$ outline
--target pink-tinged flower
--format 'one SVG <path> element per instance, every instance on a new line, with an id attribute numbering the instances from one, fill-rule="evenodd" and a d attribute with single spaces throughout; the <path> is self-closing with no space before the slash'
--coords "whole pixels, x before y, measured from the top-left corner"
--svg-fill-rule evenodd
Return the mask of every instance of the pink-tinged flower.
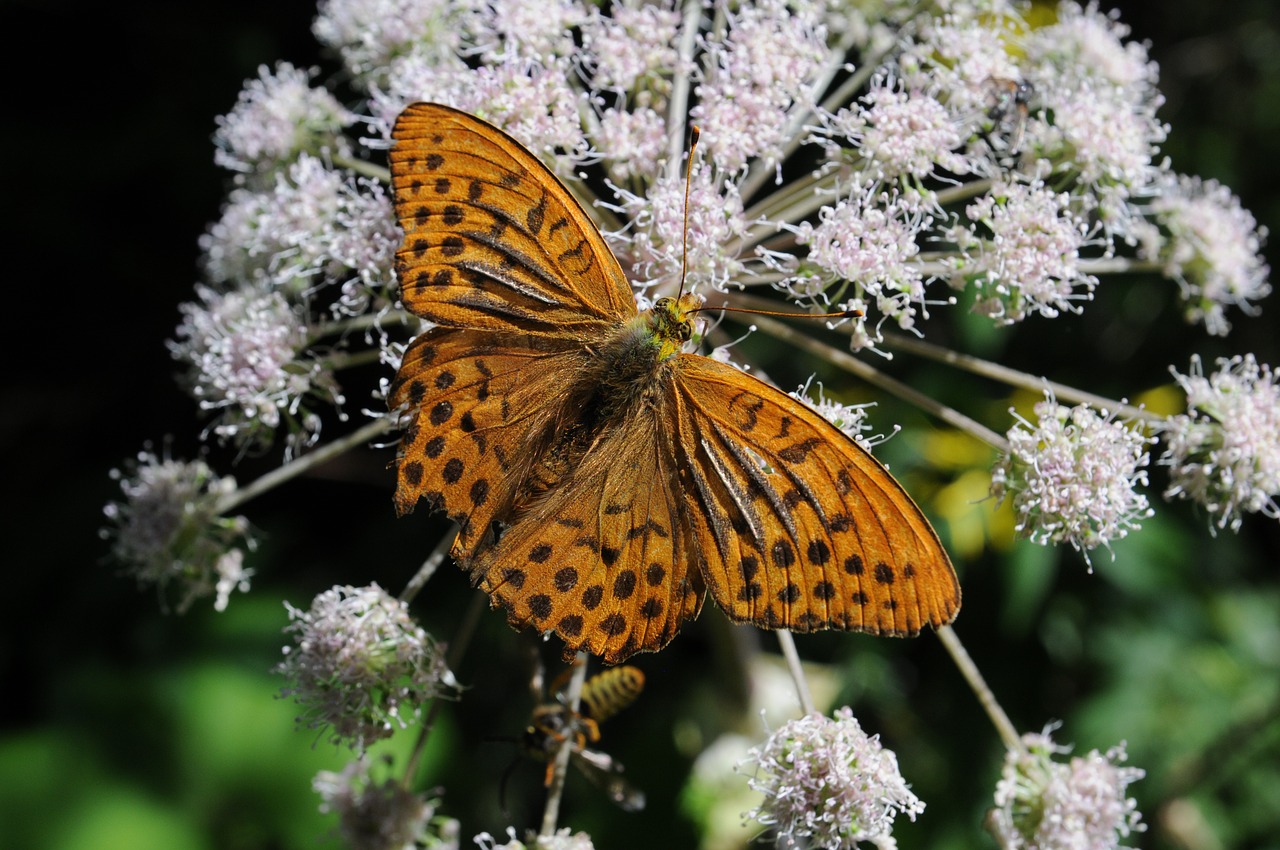
<path id="1" fill-rule="evenodd" d="M 789 134 L 800 130 L 791 126 L 790 110 L 794 107 L 806 108 L 818 93 L 810 91 L 831 58 L 824 25 L 779 0 L 768 0 L 724 11 L 727 26 L 722 39 L 705 41 L 705 77 L 697 88 L 698 102 L 690 117 L 701 126 L 708 156 L 725 172 L 736 172 L 746 167 L 755 158 L 767 164 L 778 161 Z"/>
<path id="2" fill-rule="evenodd" d="M 1122 766 L 1127 759 L 1123 742 L 1103 753 L 1096 750 L 1063 764 L 1054 758 L 1071 751 L 1054 743 L 1047 728 L 1044 733 L 1023 735 L 1026 752 L 1008 751 L 989 822 L 1004 850 L 1112 850 L 1133 833 L 1146 830 L 1134 799 L 1126 797 L 1128 785 L 1146 775 L 1140 768 Z"/>
<path id="3" fill-rule="evenodd" d="M 276 173 L 273 187 L 263 190 L 240 189 L 233 191 L 220 219 L 201 240 L 206 274 L 215 283 L 273 287 L 296 297 L 326 283 L 340 283 L 343 289 L 334 311 L 349 315 L 365 312 L 373 302 L 387 303 L 394 253 L 400 238 L 386 189 L 375 181 L 329 168 L 320 159 L 303 153 L 286 171 Z"/>
<path id="4" fill-rule="evenodd" d="M 1136 487 L 1147 484 L 1148 448 L 1152 440 L 1106 411 L 1098 412 L 1085 405 L 1067 409 L 1050 398 L 1035 405 L 1036 424 L 1019 417 L 1018 422 L 1008 433 L 1009 453 L 998 462 L 992 473 L 992 494 L 999 500 L 1010 496 L 1017 519 L 1016 531 L 1040 545 L 1069 543 L 1089 560 L 1088 551 L 1123 538 L 1151 514 L 1147 498 Z"/>
<path id="5" fill-rule="evenodd" d="M 305 353 L 309 331 L 300 313 L 278 292 L 233 291 L 222 293 L 206 287 L 196 287 L 200 301 L 182 305 L 183 319 L 169 348 L 176 359 L 187 365 L 186 382 L 202 410 L 218 414 L 211 431 L 220 439 L 244 447 L 268 445 L 282 425 L 287 429 L 287 454 L 316 441 L 321 421 L 306 405 L 318 401 L 340 406 L 343 400 L 332 375 L 324 364 Z"/>
<path id="6" fill-rule="evenodd" d="M 972 287 L 978 292 L 974 309 L 1005 324 L 1023 320 L 1032 313 L 1054 318 L 1063 310 L 1080 311 L 1076 302 L 1087 300 L 1098 280 L 1080 269 L 1080 250 L 1088 239 L 1087 226 L 1072 211 L 1069 195 L 1053 192 L 1040 184 L 1000 183 L 965 209 L 967 218 L 980 226 L 972 231 L 957 225 L 949 234 L 962 254 L 948 262 L 955 271 L 951 282 L 956 288 Z"/>
<path id="7" fill-rule="evenodd" d="M 958 113 L 978 114 L 990 108 L 990 85 L 993 81 L 1022 79 L 1016 55 L 1023 24 L 1006 4 L 994 3 L 982 11 L 959 3 L 950 11 L 939 16 L 925 15 L 919 19 L 919 35 L 905 43 L 894 72 L 906 87 L 932 91 Z"/>
<path id="8" fill-rule="evenodd" d="M 1028 36 L 1028 53 L 1071 71 L 1071 75 L 1103 81 L 1126 90 L 1136 97 L 1149 97 L 1158 81 L 1158 66 L 1149 57 L 1147 48 L 1142 42 L 1126 41 L 1132 30 L 1120 21 L 1118 11 L 1101 12 L 1096 1 L 1083 8 L 1073 2 L 1060 2 L 1057 7 L 1057 20 L 1053 24 L 1032 30 Z"/>
<path id="9" fill-rule="evenodd" d="M 811 395 L 810 380 L 793 392 L 789 393 L 791 397 L 803 402 L 815 410 L 825 419 L 833 424 L 847 436 L 859 443 L 865 449 L 870 451 L 875 443 L 881 442 L 884 438 L 870 439 L 863 433 L 872 427 L 867 421 L 868 410 L 873 404 L 846 405 L 827 397 L 820 382 L 817 386 L 816 391 Z"/>
<path id="10" fill-rule="evenodd" d="M 797 240 L 808 247 L 807 258 L 801 263 L 801 274 L 786 281 L 796 298 L 808 298 L 816 289 L 814 278 L 824 281 L 829 296 L 833 292 L 839 308 L 864 310 L 872 305 L 885 317 L 894 320 L 902 329 L 911 329 L 923 308 L 925 283 L 920 265 L 912 261 L 919 252 L 917 237 L 933 222 L 930 214 L 921 209 L 920 200 L 893 192 L 870 189 L 821 209 L 817 227 L 806 222 L 798 228 Z M 855 324 L 852 344 L 855 349 L 871 345 L 878 336 L 877 326 L 868 322 Z"/>
<path id="11" fill-rule="evenodd" d="M 377 83 L 396 58 L 414 54 L 428 61 L 437 61 L 454 54 L 471 26 L 473 13 L 468 4 L 444 0 L 322 0 L 312 31 L 321 43 L 338 51 L 347 69 L 358 81 L 366 84 Z"/>
<path id="12" fill-rule="evenodd" d="M 837 116 L 837 127 L 859 146 L 859 154 L 868 160 L 866 165 L 871 175 L 880 180 L 904 176 L 920 179 L 930 176 L 937 168 L 961 175 L 972 170 L 969 161 L 956 150 L 962 146 L 960 123 L 944 104 L 931 95 L 918 90 L 906 91 L 897 89 L 882 80 L 876 80 L 855 114 L 843 119 Z"/>
<path id="13" fill-rule="evenodd" d="M 653 109 L 638 107 L 631 111 L 609 108 L 601 115 L 599 126 L 595 134 L 596 145 L 613 180 L 623 182 L 634 179 L 650 182 L 658 176 L 660 164 L 666 154 L 667 132 L 664 117 Z"/>
<path id="14" fill-rule="evenodd" d="M 686 212 L 684 174 L 664 175 L 655 180 L 644 197 L 622 192 L 621 209 L 632 223 L 630 231 L 608 234 L 636 286 L 647 289 L 660 285 L 673 292 L 679 284 L 679 273 L 686 262 L 690 285 L 724 290 L 742 273 L 744 263 L 733 250 L 734 241 L 745 234 L 742 204 L 735 184 L 724 179 L 718 170 L 704 166 L 696 168 L 689 189 L 687 211 L 687 255 L 685 254 Z"/>
<path id="15" fill-rule="evenodd" d="M 214 135 L 216 164 L 233 171 L 244 173 L 265 172 L 286 166 L 304 152 L 319 155 L 349 155 L 352 147 L 342 131 L 356 119 L 328 90 L 309 85 L 314 72 L 299 69 L 283 61 L 272 71 L 264 65 L 259 68 L 259 78 L 247 81 L 231 112 L 216 119 L 218 128 Z"/>
<path id="16" fill-rule="evenodd" d="M 833 718 L 812 714 L 789 722 L 771 734 L 766 742 L 750 751 L 744 766 L 752 772 L 749 785 L 766 796 L 761 805 L 747 815 L 772 828 L 780 847 L 809 846 L 846 850 L 861 842 L 890 840 L 894 818 L 901 812 L 914 821 L 925 805 L 910 791 L 899 771 L 895 755 L 880 744 L 877 736 L 867 736 L 847 706 L 837 710 Z"/>
<path id="17" fill-rule="evenodd" d="M 145 450 L 125 466 L 110 473 L 119 484 L 125 499 L 105 505 L 104 512 L 111 524 L 100 533 L 111 542 L 112 556 L 142 585 L 155 585 L 163 603 L 171 585 L 178 588 L 177 612 L 184 613 L 195 600 L 213 594 L 217 611 L 225 610 L 232 590 L 247 591 L 252 572 L 244 567 L 244 549 L 255 548 L 244 516 L 223 517 L 218 505 L 237 488 L 233 478 L 217 476 L 203 461 L 181 462 L 159 457 Z"/>
<path id="18" fill-rule="evenodd" d="M 649 97 L 666 95 L 669 91 L 671 74 L 689 74 L 690 69 L 682 64 L 676 46 L 681 16 L 674 6 L 674 0 L 641 3 L 630 0 L 614 3 L 608 16 L 598 7 L 583 29 L 583 43 L 585 56 L 590 64 L 591 85 L 595 90 L 621 93 L 647 91 Z"/>
<path id="19" fill-rule="evenodd" d="M 1065 1 L 1058 6 L 1058 22 L 1032 30 L 1026 35 L 1027 77 L 1035 84 L 1037 105 L 1053 120 L 1037 129 L 1037 149 L 1056 172 L 1073 178 L 1081 185 L 1074 194 L 1087 211 L 1096 211 L 1107 234 L 1129 237 L 1132 217 L 1129 200 L 1146 193 L 1165 167 L 1155 160 L 1169 129 L 1155 117 L 1164 99 L 1155 86 L 1158 70 L 1142 44 L 1124 41 L 1130 30 L 1092 3 L 1086 9 Z"/>
<path id="20" fill-rule="evenodd" d="M 574 30 L 588 19 L 588 11 L 579 0 L 540 0 L 533 2 L 526 0 L 489 0 L 479 6 L 488 28 L 494 34 L 494 43 L 488 46 L 494 54 L 511 56 L 526 60 L 542 62 L 572 54 L 575 48 Z"/>
<path id="21" fill-rule="evenodd" d="M 460 825 L 457 820 L 438 815 L 439 800 L 431 798 L 437 791 L 427 795 L 411 792 L 398 777 L 392 776 L 380 781 L 373 778 L 367 759 L 359 758 L 349 763 L 341 772 L 320 771 L 313 780 L 313 788 L 321 797 L 321 812 L 335 812 L 339 818 L 339 830 L 349 850 L 408 850 L 413 847 L 435 850 L 458 850 Z"/>
<path id="22" fill-rule="evenodd" d="M 1191 500 L 1208 512 L 1213 528 L 1238 530 L 1246 513 L 1259 513 L 1273 520 L 1280 517 L 1280 373 L 1259 362 L 1251 354 L 1218 360 L 1218 370 L 1205 378 L 1199 358 L 1193 358 L 1188 375 L 1173 373 L 1187 395 L 1187 413 L 1172 417 L 1162 431 L 1166 449 L 1159 462 L 1170 467 L 1170 484 L 1164 493 L 1166 499 L 1179 498 Z"/>
<path id="23" fill-rule="evenodd" d="M 1169 175 L 1150 204 L 1150 215 L 1163 231 L 1164 239 L 1153 239 L 1143 252 L 1146 259 L 1161 262 L 1167 275 L 1178 281 L 1181 286 L 1188 321 L 1202 322 L 1210 333 L 1225 336 L 1231 327 L 1225 316 L 1226 307 L 1234 306 L 1251 315 L 1257 312 L 1255 303 L 1270 294 L 1269 269 L 1260 252 L 1267 233 L 1230 190 L 1213 180 L 1204 181 L 1194 177 Z"/>
<path id="24" fill-rule="evenodd" d="M 308 612 L 285 603 L 291 620 L 285 631 L 294 633 L 295 644 L 284 648 L 285 659 L 275 670 L 291 681 L 280 694 L 293 697 L 305 710 L 297 722 L 307 728 L 328 728 L 335 743 L 344 742 L 359 750 L 416 721 L 426 700 L 453 696 L 457 685 L 435 640 L 414 621 L 405 604 L 374 584 L 361 588 L 337 586 L 316 596 Z"/>

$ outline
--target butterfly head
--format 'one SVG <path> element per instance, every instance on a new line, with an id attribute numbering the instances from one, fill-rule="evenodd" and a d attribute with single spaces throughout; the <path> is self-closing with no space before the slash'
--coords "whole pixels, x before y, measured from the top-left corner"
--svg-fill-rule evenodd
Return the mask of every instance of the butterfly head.
<path id="1" fill-rule="evenodd" d="M 702 297 L 693 293 L 685 293 L 678 298 L 662 297 L 657 300 L 647 315 L 650 329 L 659 344 L 660 352 L 659 357 L 660 361 L 679 353 L 687 342 L 694 337 L 696 329 L 695 320 L 692 314 L 705 301 Z"/>

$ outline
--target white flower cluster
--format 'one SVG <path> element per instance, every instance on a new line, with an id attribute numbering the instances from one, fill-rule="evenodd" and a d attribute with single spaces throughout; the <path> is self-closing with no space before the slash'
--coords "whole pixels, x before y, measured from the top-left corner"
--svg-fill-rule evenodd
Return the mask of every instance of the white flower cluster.
<path id="1" fill-rule="evenodd" d="M 1123 743 L 1102 753 L 1096 750 L 1063 764 L 1054 758 L 1071 750 L 1054 743 L 1048 731 L 1023 735 L 1026 752 L 1009 751 L 995 794 L 992 822 L 1004 850 L 1112 850 L 1132 833 L 1146 830 L 1135 800 L 1126 796 L 1128 785 L 1146 775 L 1142 769 L 1122 765 L 1127 758 Z"/>
<path id="2" fill-rule="evenodd" d="M 254 548 L 247 521 L 243 516 L 229 517 L 221 516 L 221 501 L 236 490 L 234 478 L 217 476 L 203 461 L 182 462 L 160 457 L 145 450 L 123 470 L 113 470 L 111 476 L 118 481 L 125 499 L 107 504 L 104 511 L 111 524 L 101 534 L 112 542 L 112 554 L 140 584 L 156 586 L 163 595 L 172 584 L 180 590 L 176 609 L 183 613 L 196 599 L 214 594 L 216 610 L 225 610 L 232 590 L 247 591 L 252 572 L 244 567 L 244 550 Z"/>
<path id="3" fill-rule="evenodd" d="M 1280 518 L 1280 373 L 1248 356 L 1219 360 L 1218 370 L 1205 378 L 1199 359 L 1193 360 L 1188 374 L 1173 373 L 1187 395 L 1187 413 L 1173 417 L 1162 430 L 1166 449 L 1159 462 L 1170 467 L 1170 483 L 1164 497 L 1189 499 L 1209 513 L 1213 528 L 1238 530 L 1244 513 L 1259 513 L 1274 520 Z"/>
<path id="4" fill-rule="evenodd" d="M 781 846 L 791 846 L 796 839 L 809 839 L 810 846 L 847 850 L 862 842 L 889 838 L 895 817 L 899 812 L 914 820 L 925 806 L 909 789 L 899 771 L 894 753 L 882 747 L 877 736 L 867 736 L 848 707 L 841 707 L 832 718 L 814 714 L 790 721 L 770 735 L 765 743 L 750 750 L 744 769 L 750 772 L 750 787 L 764 794 L 764 801 L 748 815 L 773 829 Z"/>
<path id="5" fill-rule="evenodd" d="M 311 80 L 316 72 L 299 69 L 283 61 L 274 70 L 261 66 L 258 79 L 247 81 L 235 107 L 229 114 L 217 118 L 215 162 L 220 166 L 236 172 L 264 172 L 289 163 L 304 152 L 315 154 L 350 154 L 350 143 L 342 131 L 354 122 L 354 118 L 327 89 L 311 87 Z"/>
<path id="6" fill-rule="evenodd" d="M 285 658 L 276 670 L 291 681 L 282 691 L 282 696 L 292 695 L 306 710 L 298 722 L 308 728 L 329 728 L 334 743 L 344 742 L 359 750 L 419 718 L 423 704 L 431 698 L 452 696 L 457 684 L 445 663 L 440 646 L 411 618 L 406 605 L 374 584 L 366 587 L 335 587 L 316 596 L 308 612 L 286 604 L 291 622 L 285 629 L 295 634 L 295 645 L 284 648 Z"/>
<path id="7" fill-rule="evenodd" d="M 992 492 L 999 500 L 1010 496 L 1017 519 L 1016 530 L 1041 544 L 1068 542 L 1088 558 L 1088 551 L 1122 538 L 1152 514 L 1147 499 L 1136 487 L 1147 484 L 1148 447 L 1152 440 L 1133 427 L 1115 419 L 1111 413 L 1096 411 L 1084 404 L 1067 409 L 1050 398 L 1035 405 L 1036 424 L 1019 417 L 1018 422 L 1008 433 L 1009 453 L 1000 460 L 993 471 Z"/>
<path id="8" fill-rule="evenodd" d="M 379 781 L 372 778 L 369 762 L 363 757 L 349 763 L 341 772 L 322 771 L 313 779 L 313 788 L 321 797 L 321 812 L 335 812 L 339 818 L 339 831 L 350 850 L 408 850 L 412 848 L 426 850 L 460 850 L 460 825 L 458 821 L 438 814 L 439 802 L 428 795 L 411 792 L 395 775 Z"/>

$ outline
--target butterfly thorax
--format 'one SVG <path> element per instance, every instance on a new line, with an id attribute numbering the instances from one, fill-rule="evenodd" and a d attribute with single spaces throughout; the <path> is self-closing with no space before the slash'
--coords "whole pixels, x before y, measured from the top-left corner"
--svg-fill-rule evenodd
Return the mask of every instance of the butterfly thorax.
<path id="1" fill-rule="evenodd" d="M 641 315 L 659 348 L 659 363 L 678 354 L 694 334 L 694 322 L 689 314 L 702 305 L 703 299 L 699 296 L 688 292 L 679 298 L 663 297 L 657 300 L 652 309 Z"/>

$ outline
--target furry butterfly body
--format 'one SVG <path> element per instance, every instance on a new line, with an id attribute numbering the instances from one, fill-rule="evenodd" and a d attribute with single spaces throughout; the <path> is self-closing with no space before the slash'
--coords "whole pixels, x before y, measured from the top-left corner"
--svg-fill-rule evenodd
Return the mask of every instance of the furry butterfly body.
<path id="1" fill-rule="evenodd" d="M 436 324 L 407 349 L 392 389 L 391 404 L 411 411 L 398 458 L 397 510 L 405 514 L 422 498 L 461 525 L 451 553 L 515 624 L 557 633 L 570 653 L 582 648 L 612 663 L 668 644 L 684 621 L 697 615 L 707 590 L 732 620 L 800 631 L 834 628 L 900 636 L 952 621 L 961 596 L 950 562 L 925 517 L 883 466 L 812 409 L 736 368 L 686 351 L 700 297 L 665 298 L 640 313 L 623 271 L 581 205 L 537 158 L 509 136 L 474 116 L 434 104 L 414 104 L 397 119 L 390 156 L 397 215 L 406 235 L 396 260 L 403 301 L 410 311 Z"/>

